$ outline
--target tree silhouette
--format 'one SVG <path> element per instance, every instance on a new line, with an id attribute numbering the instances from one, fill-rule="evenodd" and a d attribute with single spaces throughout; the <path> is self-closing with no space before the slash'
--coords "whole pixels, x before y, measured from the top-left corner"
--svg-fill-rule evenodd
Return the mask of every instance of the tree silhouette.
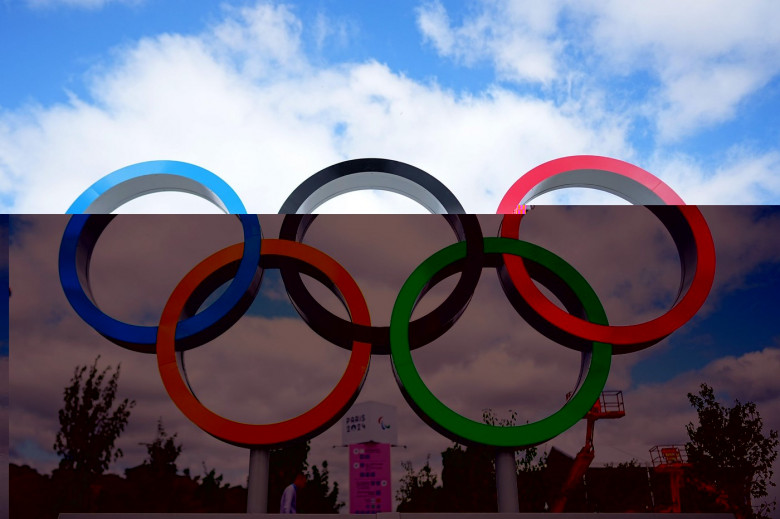
<path id="1" fill-rule="evenodd" d="M 775 506 L 774 502 L 761 504 L 755 511 L 751 500 L 768 496 L 767 487 L 775 485 L 771 480 L 773 474 L 772 465 L 777 456 L 778 431 L 770 430 L 768 435 L 764 435 L 762 420 L 755 404 L 751 402 L 743 404 L 737 399 L 733 407 L 729 408 L 718 403 L 710 386 L 702 384 L 698 395 L 689 393 L 688 398 L 698 414 L 699 425 L 689 423 L 686 427 L 690 440 L 686 445 L 689 461 L 692 465 L 693 476 L 710 485 L 712 494 L 717 494 L 728 503 L 728 509 L 739 518 L 768 517 Z"/>
<path id="2" fill-rule="evenodd" d="M 120 367 L 107 379 L 111 366 L 98 373 L 99 355 L 87 373 L 87 366 L 76 366 L 70 385 L 64 391 L 64 406 L 59 412 L 60 430 L 57 434 L 54 448 L 61 457 L 60 468 L 96 476 L 101 474 L 108 468 L 109 464 L 122 456 L 122 450 L 114 446 L 115 442 L 124 429 L 128 421 L 131 408 L 135 405 L 135 401 L 124 400 L 112 411 L 116 397 Z"/>
<path id="3" fill-rule="evenodd" d="M 148 458 L 143 462 L 154 472 L 161 475 L 175 475 L 177 472 L 176 460 L 182 452 L 182 445 L 174 443 L 178 434 L 174 433 L 172 436 L 168 436 L 162 424 L 162 418 L 159 418 L 157 428 L 157 435 L 154 441 L 150 443 L 140 443 L 147 447 Z"/>
<path id="4" fill-rule="evenodd" d="M 316 513 L 321 514 L 332 513 L 337 514 L 346 504 L 338 499 L 339 489 L 338 482 L 334 482 L 332 489 L 329 482 L 329 473 L 327 461 L 323 461 L 321 470 L 316 464 L 311 467 L 311 474 L 308 476 L 306 485 L 301 491 L 300 497 L 298 501 L 300 504 L 300 511 L 304 513 Z"/>
<path id="5" fill-rule="evenodd" d="M 57 470 L 52 474 L 52 483 L 60 502 L 58 506 L 60 511 L 88 511 L 93 504 L 93 484 L 112 462 L 122 456 L 122 451 L 115 446 L 115 442 L 124 429 L 135 401 L 125 399 L 114 408 L 120 371 L 120 367 L 108 378 L 111 365 L 99 372 L 97 366 L 99 355 L 91 367 L 77 365 L 69 386 L 64 389 L 64 407 L 58 411 L 60 427 L 53 449 L 62 457 Z"/>
<path id="6" fill-rule="evenodd" d="M 400 481 L 400 486 L 396 493 L 396 499 L 400 502 L 396 511 L 404 513 L 412 512 L 417 513 L 441 512 L 441 486 L 437 487 L 437 477 L 430 467 L 430 456 L 425 464 L 419 471 L 415 472 L 411 460 L 400 463 L 406 472 Z"/>
<path id="7" fill-rule="evenodd" d="M 186 495 L 176 489 L 177 471 L 176 460 L 182 452 L 182 445 L 174 443 L 178 434 L 169 436 L 166 431 L 160 418 L 157 424 L 157 435 L 151 443 L 139 443 L 147 448 L 147 457 L 141 465 L 126 469 L 125 474 L 127 483 L 126 490 L 131 497 L 129 501 L 129 509 L 120 511 L 147 512 L 169 512 L 181 510 Z"/>

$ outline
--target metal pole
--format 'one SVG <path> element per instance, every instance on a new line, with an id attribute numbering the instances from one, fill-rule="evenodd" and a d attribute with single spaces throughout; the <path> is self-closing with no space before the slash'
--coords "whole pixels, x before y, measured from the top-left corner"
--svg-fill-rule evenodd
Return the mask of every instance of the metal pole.
<path id="1" fill-rule="evenodd" d="M 250 456 L 248 486 L 247 513 L 260 513 L 265 514 L 268 510 L 268 497 L 269 477 L 270 453 L 267 448 L 256 447 L 250 449 Z"/>
<path id="2" fill-rule="evenodd" d="M 496 481 L 498 513 L 519 513 L 519 498 L 517 484 L 517 477 L 514 451 L 500 449 L 496 451 L 495 469 L 496 467 Z"/>

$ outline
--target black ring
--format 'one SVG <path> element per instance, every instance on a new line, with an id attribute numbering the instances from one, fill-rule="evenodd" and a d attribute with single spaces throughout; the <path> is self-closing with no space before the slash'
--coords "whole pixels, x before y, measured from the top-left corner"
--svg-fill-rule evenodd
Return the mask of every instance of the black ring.
<path id="1" fill-rule="evenodd" d="M 288 197 L 279 210 L 279 214 L 309 214 L 321 204 L 332 198 L 348 192 L 365 189 L 377 189 L 395 192 L 413 199 L 435 214 L 464 214 L 465 210 L 451 191 L 442 183 L 427 172 L 405 163 L 388 159 L 374 158 L 363 158 L 350 160 L 332 165 L 314 174 L 299 185 Z"/>
<path id="2" fill-rule="evenodd" d="M 458 239 L 467 243 L 467 259 L 464 265 L 445 269 L 435 277 L 421 293 L 420 298 L 440 280 L 456 272 L 462 273 L 452 292 L 437 308 L 410 323 L 410 347 L 415 349 L 433 341 L 450 329 L 467 307 L 476 288 L 482 271 L 484 255 L 481 226 L 476 216 L 464 214 L 452 215 L 445 214 L 444 216 Z M 312 296 L 304 284 L 300 272 L 283 265 L 279 269 L 287 292 L 294 307 L 311 329 L 327 340 L 346 349 L 350 349 L 353 341 L 372 343 L 372 354 L 388 355 L 390 351 L 389 326 L 362 326 L 343 319 L 325 308 Z M 284 218 L 279 235 L 280 239 L 302 242 L 305 234 L 317 215 L 298 215 L 290 214 Z"/>

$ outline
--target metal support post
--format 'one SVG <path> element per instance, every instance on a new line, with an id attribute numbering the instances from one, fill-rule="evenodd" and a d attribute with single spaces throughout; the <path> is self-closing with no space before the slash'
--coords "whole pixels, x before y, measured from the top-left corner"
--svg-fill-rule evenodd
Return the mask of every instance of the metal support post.
<path id="1" fill-rule="evenodd" d="M 496 453 L 495 467 L 496 471 L 496 481 L 498 513 L 519 513 L 519 497 L 517 485 L 517 477 L 514 451 L 499 449 Z"/>
<path id="2" fill-rule="evenodd" d="M 270 466 L 270 451 L 266 448 L 255 447 L 250 449 L 250 455 L 247 504 L 247 513 L 260 513 L 264 514 L 268 512 L 269 464 Z"/>

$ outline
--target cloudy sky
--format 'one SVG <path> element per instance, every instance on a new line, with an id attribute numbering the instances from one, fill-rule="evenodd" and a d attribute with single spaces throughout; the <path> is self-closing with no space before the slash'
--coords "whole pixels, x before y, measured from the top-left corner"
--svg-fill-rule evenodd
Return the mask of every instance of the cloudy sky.
<path id="1" fill-rule="evenodd" d="M 581 154 L 607 155 L 634 163 L 662 178 L 689 203 L 728 204 L 772 204 L 780 200 L 780 31 L 780 6 L 772 0 L 710 1 L 633 3 L 612 1 L 483 1 L 305 2 L 172 0 L 4 0 L 0 6 L 0 211 L 61 214 L 92 182 L 125 165 L 157 158 L 193 162 L 222 176 L 239 194 L 250 212 L 273 213 L 300 182 L 318 170 L 344 159 L 383 156 L 414 164 L 442 180 L 470 213 L 494 213 L 503 194 L 520 175 L 537 165 L 562 156 Z M 339 198 L 322 209 L 331 212 L 412 212 L 421 208 L 395 195 L 370 192 Z M 127 212 L 213 212 L 207 202 L 181 194 L 151 196 L 123 208 Z M 548 203 L 604 200 L 578 191 L 548 196 Z"/>
<path id="2" fill-rule="evenodd" d="M 239 194 L 249 212 L 274 213 L 297 185 L 317 170 L 349 158 L 384 157 L 411 163 L 440 179 L 471 213 L 494 213 L 504 192 L 526 171 L 551 159 L 576 154 L 606 155 L 634 163 L 659 177 L 691 204 L 777 204 L 780 199 L 780 6 L 772 0 L 710 1 L 632 3 L 612 1 L 489 1 L 451 2 L 412 0 L 381 2 L 150 0 L 0 0 L 0 213 L 61 213 L 91 184 L 113 170 L 157 158 L 192 162 L 221 176 Z M 778 342 L 771 293 L 778 288 L 778 237 L 775 210 L 706 208 L 719 251 L 718 286 L 697 321 L 648 352 L 616 358 L 610 385 L 625 390 L 634 421 L 599 424 L 596 462 L 646 457 L 647 445 L 680 439 L 691 413 L 684 394 L 705 378 L 721 389 L 723 398 L 749 398 L 777 417 Z M 52 342 L 35 309 L 44 308 L 70 361 L 50 373 L 54 389 L 29 388 L 12 444 L 12 455 L 47 470 L 57 462 L 51 455 L 50 421 L 74 366 L 91 362 L 99 351 L 105 364 L 123 362 L 122 385 L 134 399 L 147 401 L 125 435 L 127 457 L 117 469 L 139 463 L 158 416 L 185 441 L 184 462 L 197 472 L 203 459 L 240 483 L 246 460 L 190 426 L 161 393 L 153 360 L 108 347 L 73 317 L 57 288 L 52 261 L 65 219 L 18 221 L 11 256 L 31 258 L 15 265 L 22 274 L 35 264 L 47 275 L 31 281 L 29 294 L 13 292 L 14 323 L 35 346 Z M 134 255 L 133 245 L 105 238 L 103 267 L 95 263 L 96 292 L 112 314 L 150 320 L 182 273 L 216 248 L 241 238 L 234 224 L 203 223 L 215 232 L 172 238 L 190 222 L 172 219 L 154 239 L 141 224 L 128 224 L 127 234 L 168 246 L 179 238 L 193 257 L 166 256 L 162 263 Z M 481 407 L 530 409 L 529 403 L 556 403 L 572 380 L 545 377 L 526 401 L 511 400 L 502 390 L 461 396 L 447 387 L 452 377 L 496 371 L 512 374 L 531 362 L 500 350 L 439 367 L 444 345 L 433 344 L 418 353 L 426 381 L 441 386 L 445 401 L 479 419 Z M 306 376 L 285 394 L 286 410 L 264 407 L 207 374 L 210 362 L 225 362 L 228 382 L 245 362 L 220 353 L 218 340 L 188 357 L 191 372 L 216 407 L 239 398 L 247 407 L 225 407 L 238 418 L 270 420 L 303 410 L 317 399 Z M 331 213 L 422 212 L 422 208 L 398 195 L 362 191 L 337 198 L 320 209 Z M 432 233 L 403 269 L 380 254 L 373 260 L 398 277 L 392 289 L 378 282 L 371 312 L 380 323 L 407 271 L 450 238 L 446 231 Z M 278 322 L 246 317 L 229 334 L 254 334 L 253 325 L 283 341 L 301 326 L 283 303 L 279 285 L 261 299 Z M 644 307 L 646 292 L 618 290 L 608 278 L 602 296 L 611 320 L 630 322 L 661 310 Z M 421 464 L 428 452 L 436 456 L 449 443 L 432 434 L 408 410 L 401 414 L 409 448 L 394 455 Z M 122 212 L 215 212 L 207 202 L 182 194 L 154 194 L 125 205 Z M 362 397 L 405 405 L 395 387 L 386 359 L 376 357 Z M 130 282 L 115 287 L 118 265 L 125 260 L 145 260 L 158 277 L 146 287 Z M 540 197 L 539 203 L 618 203 L 618 198 L 583 190 L 567 190 Z M 539 345 L 533 365 L 576 372 L 577 359 Z M 313 458 L 333 460 L 335 474 L 345 474 L 333 432 L 314 443 Z M 295 358 L 302 373 L 344 353 L 325 344 Z M 475 296 L 505 309 L 486 313 L 487 322 L 509 312 L 494 286 Z M 272 376 L 289 358 L 250 351 Z M 245 375 L 246 387 L 258 394 L 275 386 L 273 378 Z M 578 450 L 583 431 L 574 429 L 555 443 L 572 454 Z M 480 329 L 480 311 L 470 307 L 460 327 Z M 671 281 L 653 301 L 662 301 L 674 287 L 674 264 L 664 274 Z M 12 368 L 11 386 L 24 387 L 28 372 Z M 530 227 L 523 230 L 544 246 L 551 237 Z M 615 273 L 595 267 L 586 278 L 595 280 Z M 142 312 L 132 307 L 138 300 L 160 305 Z M 12 364 L 18 351 L 34 356 L 35 348 L 17 349 L 12 335 Z M 40 365 L 56 368 L 49 354 L 39 354 Z M 612 236 L 627 256 L 639 253 Z M 597 253 L 624 268 L 607 248 Z M 9 364 L 0 344 L 0 370 Z M 594 234 L 571 234 L 571 244 Z M 590 262 L 571 262 L 587 274 Z M 658 401 L 670 402 L 659 417 Z M 355 273 L 367 267 L 356 259 Z"/>
<path id="3" fill-rule="evenodd" d="M 624 390 L 626 417 L 596 424 L 596 464 L 636 459 L 649 463 L 648 448 L 658 444 L 685 442 L 685 425 L 696 417 L 685 395 L 706 381 L 726 404 L 737 398 L 756 402 L 768 428 L 780 429 L 780 336 L 775 325 L 780 285 L 780 212 L 774 207 L 703 207 L 716 246 L 718 266 L 713 290 L 698 315 L 669 338 L 644 351 L 615 357 L 606 389 Z M 99 354 L 101 367 L 121 363 L 120 394 L 138 401 L 119 444 L 126 456 L 111 467 L 116 472 L 141 463 L 146 455 L 143 445 L 154 439 L 159 416 L 170 434 L 176 432 L 184 447 L 178 466 L 200 474 L 203 463 L 219 470 L 231 484 L 245 484 L 249 452 L 217 441 L 190 423 L 169 399 L 160 380 L 154 356 L 127 351 L 102 338 L 76 315 L 64 297 L 57 274 L 57 253 L 67 217 L 61 215 L 11 216 L 10 243 L 11 297 L 10 320 L 10 459 L 49 472 L 59 460 L 52 450 L 63 391 L 77 365 L 91 364 Z M 424 381 L 445 404 L 477 421 L 486 407 L 505 417 L 515 409 L 521 421 L 534 421 L 558 409 L 577 378 L 580 355 L 542 337 L 519 317 L 504 296 L 494 272 L 486 268 L 467 311 L 447 334 L 412 354 Z M 185 355 L 193 389 L 204 404 L 231 419 L 253 423 L 270 423 L 295 416 L 316 404 L 339 379 L 349 353 L 318 337 L 295 313 L 274 270 L 266 272 L 257 302 L 242 319 L 218 339 Z M 521 237 L 557 253 L 584 275 L 601 299 L 612 324 L 640 323 L 665 312 L 677 291 L 681 271 L 672 240 L 652 214 L 640 206 L 536 207 L 523 222 Z M 112 316 L 136 323 L 154 324 L 171 290 L 191 267 L 220 248 L 242 240 L 240 225 L 230 216 L 117 216 L 98 242 L 91 269 L 93 292 L 100 306 Z M 374 324 L 387 324 L 397 292 L 412 270 L 431 254 L 454 241 L 443 217 L 428 215 L 355 217 L 326 215 L 316 219 L 304 241 L 336 258 L 353 276 L 365 294 Z M 374 400 L 398 406 L 399 442 L 408 447 L 393 449 L 395 485 L 401 476 L 400 461 L 409 459 L 419 468 L 430 453 L 433 467 L 440 471 L 440 452 L 453 443 L 430 429 L 409 408 L 398 389 L 387 357 L 374 356 L 359 401 Z M 347 457 L 337 425 L 313 440 L 310 464 L 326 460 L 347 495 Z M 585 440 L 583 422 L 540 448 L 556 447 L 574 456 Z M 454 285 L 454 277 L 424 297 L 415 315 L 431 310 Z M 327 307 L 344 315 L 335 297 L 313 280 L 308 286 Z M 261 215 L 264 237 L 277 237 L 282 216 Z M 501 219 L 497 215 L 480 216 L 483 234 L 494 237 Z"/>

